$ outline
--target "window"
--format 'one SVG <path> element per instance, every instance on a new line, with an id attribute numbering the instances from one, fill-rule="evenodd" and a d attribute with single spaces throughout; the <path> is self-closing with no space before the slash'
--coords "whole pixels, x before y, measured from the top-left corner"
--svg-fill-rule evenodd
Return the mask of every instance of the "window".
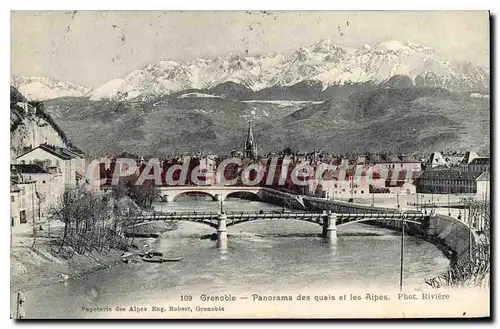
<path id="1" fill-rule="evenodd" d="M 342 192 L 345 192 L 345 189 L 342 189 Z"/>
<path id="2" fill-rule="evenodd" d="M 44 180 L 41 182 L 44 184 L 47 182 Z"/>
<path id="3" fill-rule="evenodd" d="M 354 190 L 354 194 L 357 194 L 357 192 L 358 191 Z"/>
<path id="4" fill-rule="evenodd" d="M 15 196 L 11 196 L 11 202 L 14 202 L 15 200 Z"/>
<path id="5" fill-rule="evenodd" d="M 364 194 L 364 191 L 362 189 L 360 193 L 363 194 Z"/>

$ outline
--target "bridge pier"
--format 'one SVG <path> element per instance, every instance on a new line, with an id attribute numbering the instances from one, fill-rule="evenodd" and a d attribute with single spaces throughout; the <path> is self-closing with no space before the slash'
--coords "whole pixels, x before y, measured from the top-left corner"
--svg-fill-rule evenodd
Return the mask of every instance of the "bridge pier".
<path id="1" fill-rule="evenodd" d="M 166 202 L 168 203 L 173 202 L 173 200 L 172 196 L 168 195 L 163 195 L 162 198 L 162 202 Z"/>
<path id="2" fill-rule="evenodd" d="M 215 194 L 215 201 L 221 202 L 219 201 L 224 201 L 223 195 L 221 194 Z"/>
<path id="3" fill-rule="evenodd" d="M 324 215 L 323 228 L 323 237 L 330 240 L 333 243 L 335 243 L 337 239 L 337 234 L 336 221 L 337 217 L 336 213 L 334 213 L 328 212 L 330 213 Z"/>
<path id="4" fill-rule="evenodd" d="M 328 218 L 328 216 L 326 210 L 323 210 L 322 213 L 323 222 L 322 229 L 322 237 L 325 238 L 327 237 Z"/>
<path id="5" fill-rule="evenodd" d="M 429 222 L 429 226 L 426 233 L 427 233 L 428 236 L 436 236 L 437 234 L 437 217 L 432 215 L 431 214 Z"/>
<path id="6" fill-rule="evenodd" d="M 221 250 L 226 250 L 227 248 L 227 239 L 228 241 L 227 234 L 227 230 L 226 226 L 227 220 L 227 216 L 225 213 L 221 213 L 218 217 L 217 238 L 217 248 Z"/>

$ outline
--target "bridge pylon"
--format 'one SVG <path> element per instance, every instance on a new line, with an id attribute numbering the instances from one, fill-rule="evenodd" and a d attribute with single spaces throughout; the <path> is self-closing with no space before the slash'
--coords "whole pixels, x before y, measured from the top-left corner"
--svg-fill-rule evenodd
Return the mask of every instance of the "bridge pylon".
<path id="1" fill-rule="evenodd" d="M 426 232 L 428 236 L 435 236 L 437 235 L 438 219 L 436 215 L 435 214 L 431 214 L 429 217 L 429 227 L 427 228 L 427 232 Z"/>
<path id="2" fill-rule="evenodd" d="M 228 240 L 227 235 L 227 230 L 226 226 L 227 222 L 227 216 L 224 212 L 220 214 L 219 214 L 218 218 L 217 237 L 217 248 L 221 250 L 226 250 L 227 248 L 227 244 Z"/>
<path id="3" fill-rule="evenodd" d="M 323 228 L 323 237 L 326 239 L 330 240 L 330 242 L 335 243 L 337 239 L 337 229 L 336 225 L 337 215 L 338 214 L 330 212 L 326 213 L 324 211 Z"/>

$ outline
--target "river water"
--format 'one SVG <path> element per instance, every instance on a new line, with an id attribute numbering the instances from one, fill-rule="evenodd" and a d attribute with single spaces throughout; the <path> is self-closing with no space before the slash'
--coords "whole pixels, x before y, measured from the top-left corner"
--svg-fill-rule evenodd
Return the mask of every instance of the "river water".
<path id="1" fill-rule="evenodd" d="M 227 252 L 216 250 L 215 241 L 199 239 L 202 235 L 215 232 L 212 228 L 197 223 L 181 222 L 177 230 L 164 233 L 156 243 L 154 249 L 162 252 L 168 257 L 183 257 L 183 261 L 163 264 L 149 263 L 125 264 L 91 274 L 84 278 L 27 291 L 25 309 L 28 318 L 74 318 L 117 317 L 108 313 L 89 313 L 81 307 L 125 306 L 138 305 L 164 305 L 169 302 L 178 303 L 181 295 L 217 294 L 250 295 L 255 292 L 262 293 L 293 291 L 324 290 L 351 287 L 382 288 L 395 289 L 399 288 L 400 262 L 400 236 L 390 230 L 362 224 L 338 226 L 338 242 L 334 246 L 319 237 L 322 229 L 319 225 L 300 221 L 283 220 L 279 221 L 256 221 L 228 227 L 229 245 Z M 404 284 L 406 290 L 420 290 L 426 287 L 424 279 L 443 273 L 447 269 L 449 262 L 436 247 L 427 242 L 407 236 L 405 242 Z M 217 211 L 220 206 L 217 202 L 187 198 L 178 202 L 156 205 L 157 210 L 170 211 Z M 244 210 L 277 209 L 273 205 L 252 201 L 233 199 L 223 203 L 227 211 Z"/>

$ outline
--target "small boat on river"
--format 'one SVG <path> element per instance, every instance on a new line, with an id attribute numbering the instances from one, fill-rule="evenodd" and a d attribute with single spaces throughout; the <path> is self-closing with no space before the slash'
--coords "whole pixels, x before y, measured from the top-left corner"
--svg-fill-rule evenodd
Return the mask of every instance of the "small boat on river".
<path id="1" fill-rule="evenodd" d="M 149 257 L 145 256 L 141 258 L 144 260 L 142 261 L 149 262 L 157 263 L 170 262 L 174 262 L 182 260 L 184 258 L 161 258 Z"/>

